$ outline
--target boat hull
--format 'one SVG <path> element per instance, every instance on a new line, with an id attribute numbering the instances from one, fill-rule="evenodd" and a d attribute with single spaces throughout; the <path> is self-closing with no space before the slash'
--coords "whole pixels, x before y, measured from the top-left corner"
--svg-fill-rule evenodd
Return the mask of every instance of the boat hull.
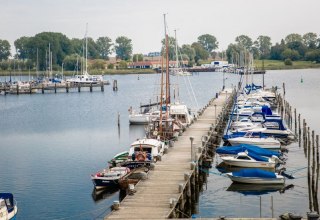
<path id="1" fill-rule="evenodd" d="M 238 161 L 226 159 L 223 159 L 224 163 L 231 166 L 241 167 L 254 168 L 275 168 L 275 163 L 266 162 L 262 162 L 258 161 L 257 162 L 251 161 Z"/>
<path id="2" fill-rule="evenodd" d="M 274 142 L 264 142 L 256 141 L 252 139 L 248 138 L 230 138 L 232 139 L 228 139 L 229 143 L 233 146 L 234 146 L 242 144 L 247 144 L 259 146 L 259 147 L 267 149 L 280 149 L 280 143 Z"/>
<path id="3" fill-rule="evenodd" d="M 92 178 L 92 181 L 96 189 L 111 188 L 118 187 L 118 180 L 120 179 L 112 179 L 114 180 L 104 178 L 102 177 L 94 177 L 96 178 Z"/>
<path id="4" fill-rule="evenodd" d="M 227 173 L 227 176 L 234 182 L 240 183 L 255 184 L 283 184 L 285 183 L 285 179 L 283 177 L 273 178 L 269 178 L 251 177 L 240 177 L 234 176 L 230 173 Z"/>
<path id="5" fill-rule="evenodd" d="M 140 115 L 130 115 L 129 118 L 129 123 L 132 124 L 148 124 L 150 120 L 150 116 L 148 115 L 138 114 Z"/>

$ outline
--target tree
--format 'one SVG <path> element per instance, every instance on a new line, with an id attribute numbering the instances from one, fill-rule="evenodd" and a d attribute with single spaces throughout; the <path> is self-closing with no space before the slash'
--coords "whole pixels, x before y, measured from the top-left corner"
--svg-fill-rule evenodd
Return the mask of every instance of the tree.
<path id="1" fill-rule="evenodd" d="M 108 59 L 109 54 L 111 54 L 111 48 L 113 44 L 110 42 L 112 42 L 110 38 L 108 37 L 99 37 L 96 41 L 97 50 L 100 58 L 104 59 Z"/>
<path id="2" fill-rule="evenodd" d="M 143 54 L 134 54 L 132 60 L 133 62 L 142 61 L 143 61 Z"/>
<path id="3" fill-rule="evenodd" d="M 194 50 L 195 50 L 195 55 L 196 53 L 194 60 L 195 58 L 195 63 L 196 61 L 199 65 L 199 60 L 204 60 L 208 59 L 209 55 L 209 54 L 201 44 L 197 42 L 196 42 L 191 45 Z"/>
<path id="4" fill-rule="evenodd" d="M 123 60 L 130 60 L 132 53 L 132 40 L 124 36 L 121 36 L 116 39 L 115 50 L 117 57 Z"/>
<path id="5" fill-rule="evenodd" d="M 80 68 L 80 58 L 78 54 L 73 54 L 65 56 L 64 60 L 63 61 L 64 65 L 64 69 L 66 70 L 73 71 L 78 70 L 79 72 Z"/>
<path id="6" fill-rule="evenodd" d="M 252 40 L 251 38 L 245 35 L 239 35 L 241 36 L 237 36 L 235 40 L 238 44 L 241 47 L 250 51 L 251 51 L 252 45 L 253 45 Z"/>
<path id="7" fill-rule="evenodd" d="M 182 44 L 181 53 L 188 56 L 189 60 L 190 61 L 194 61 L 194 59 L 196 55 L 195 49 L 190 45 L 185 45 L 187 44 L 183 45 Z"/>
<path id="8" fill-rule="evenodd" d="M 289 48 L 286 49 L 282 52 L 281 56 L 283 60 L 289 59 L 293 61 L 296 60 L 298 60 L 300 57 L 299 52 L 295 50 L 293 50 Z"/>
<path id="9" fill-rule="evenodd" d="M 237 44 L 229 44 L 227 50 L 226 49 L 226 53 L 228 60 L 228 62 L 233 63 L 239 63 L 240 65 L 240 52 L 241 52 L 243 48 L 242 48 Z"/>
<path id="10" fill-rule="evenodd" d="M 0 38 L 0 61 L 3 60 L 7 60 L 11 54 L 10 49 L 10 43 L 6 40 L 1 40 Z"/>
<path id="11" fill-rule="evenodd" d="M 173 60 L 177 59 L 175 57 L 176 52 L 175 54 L 175 49 L 176 41 L 174 37 L 168 37 L 168 50 L 169 60 Z M 163 39 L 162 42 L 162 48 L 161 53 L 164 54 L 165 52 L 166 45 L 165 44 L 165 39 Z M 178 50 L 179 52 L 179 47 Z"/>
<path id="12" fill-rule="evenodd" d="M 284 41 L 282 38 L 280 45 L 279 43 L 275 43 L 277 44 L 271 47 L 270 55 L 270 59 L 275 60 L 282 60 L 282 56 L 281 55 L 286 48 L 286 46 Z"/>
<path id="13" fill-rule="evenodd" d="M 302 42 L 302 37 L 301 35 L 296 33 L 292 33 L 292 34 L 287 35 L 285 39 L 286 44 L 293 42 Z"/>
<path id="14" fill-rule="evenodd" d="M 315 49 L 317 45 L 317 34 L 315 33 L 310 32 L 305 34 L 304 34 L 302 38 L 303 38 L 303 41 L 304 45 L 310 49 Z"/>
<path id="15" fill-rule="evenodd" d="M 9 61 L 7 60 L 2 60 L 4 61 L 0 61 L 0 69 L 3 70 L 8 70 L 10 65 L 9 66 Z"/>
<path id="16" fill-rule="evenodd" d="M 105 61 L 102 59 L 95 59 L 92 63 L 91 62 L 90 69 L 94 69 L 103 70 L 105 69 Z"/>
<path id="17" fill-rule="evenodd" d="M 30 37 L 26 37 L 24 36 L 14 41 L 14 44 L 17 54 L 16 54 L 18 59 L 22 59 L 24 60 L 28 58 L 29 50 L 30 49 L 29 46 Z"/>
<path id="18" fill-rule="evenodd" d="M 218 48 L 218 42 L 215 36 L 209 34 L 205 34 L 198 37 L 198 43 L 200 43 L 207 52 L 210 53 L 214 50 Z"/>
<path id="19" fill-rule="evenodd" d="M 127 67 L 127 62 L 124 60 L 123 60 L 119 62 L 119 69 L 126 69 Z"/>
<path id="20" fill-rule="evenodd" d="M 318 63 L 320 63 L 320 50 L 318 49 L 313 49 L 315 50 L 308 51 L 305 56 L 306 58 L 306 60 L 310 61 L 314 61 Z"/>
<path id="21" fill-rule="evenodd" d="M 271 38 L 268 36 L 264 36 L 260 35 L 254 43 L 255 47 L 259 50 L 258 51 L 260 59 L 265 59 L 269 58 L 271 50 L 272 43 L 271 42 Z"/>

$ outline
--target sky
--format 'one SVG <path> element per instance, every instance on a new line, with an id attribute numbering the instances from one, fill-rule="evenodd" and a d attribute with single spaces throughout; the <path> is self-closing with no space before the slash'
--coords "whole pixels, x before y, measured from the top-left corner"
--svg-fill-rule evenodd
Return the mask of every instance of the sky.
<path id="1" fill-rule="evenodd" d="M 13 42 L 23 36 L 33 36 L 38 33 L 46 31 L 63 33 L 69 38 L 83 38 L 86 31 L 86 26 L 88 22 L 88 36 L 94 39 L 107 35 L 114 42 L 118 36 L 125 36 L 132 39 L 133 53 L 146 53 L 156 51 L 160 51 L 161 41 L 164 37 L 163 13 L 166 15 L 170 35 L 174 37 L 174 30 L 177 30 L 178 45 L 195 43 L 201 34 L 210 34 L 215 36 L 219 43 L 219 50 L 225 50 L 229 44 L 234 42 L 236 36 L 246 34 L 254 40 L 260 35 L 270 36 L 273 43 L 278 42 L 287 35 L 291 33 L 304 34 L 308 32 L 314 32 L 320 35 L 320 0 L 314 0 L 204 0 L 0 0 L 0 39 L 9 41 L 14 52 Z"/>

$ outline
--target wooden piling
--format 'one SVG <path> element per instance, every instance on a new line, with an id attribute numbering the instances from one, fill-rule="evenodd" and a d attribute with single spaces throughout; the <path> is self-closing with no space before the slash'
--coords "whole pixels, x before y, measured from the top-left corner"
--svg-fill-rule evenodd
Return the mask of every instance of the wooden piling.
<path id="1" fill-rule="evenodd" d="M 19 94 L 19 85 L 17 84 L 16 89 L 17 91 L 16 92 L 18 96 Z"/>
<path id="2" fill-rule="evenodd" d="M 70 84 L 66 83 L 66 93 L 70 92 L 69 91 L 69 85 Z"/>
<path id="3" fill-rule="evenodd" d="M 81 92 L 81 83 L 78 83 L 78 92 Z"/>
<path id="4" fill-rule="evenodd" d="M 295 129 L 295 135 L 297 135 L 297 119 L 296 108 L 294 108 L 294 115 Z"/>
<path id="5" fill-rule="evenodd" d="M 309 210 L 312 211 L 313 211 L 313 201 L 312 203 L 313 197 L 313 191 L 311 185 L 311 173 L 310 175 L 311 170 L 310 157 L 311 157 L 310 146 L 308 143 L 308 141 L 306 141 L 307 148 L 307 152 L 308 168 L 308 172 L 307 176 L 308 180 L 308 186 L 309 202 Z M 309 133 L 305 136 L 309 135 L 308 136 L 310 135 Z M 309 128 L 308 129 L 309 131 Z"/>
<path id="6" fill-rule="evenodd" d="M 92 83 L 90 83 L 90 92 L 92 92 Z"/>
<path id="7" fill-rule="evenodd" d="M 316 176 L 315 181 L 316 179 L 315 186 L 315 200 L 317 205 L 316 210 L 319 214 L 320 209 L 319 211 L 318 195 L 318 191 L 319 187 L 318 188 L 319 176 L 319 171 L 320 167 L 319 162 L 319 135 L 316 135 Z"/>
<path id="8" fill-rule="evenodd" d="M 100 84 L 101 88 L 101 92 L 104 92 L 104 83 L 102 81 Z"/>
<path id="9" fill-rule="evenodd" d="M 43 95 L 44 93 L 44 83 L 42 83 L 42 88 L 41 89 Z"/>
<path id="10" fill-rule="evenodd" d="M 54 91 L 56 94 L 57 90 L 57 84 L 55 82 L 54 87 Z"/>
<path id="11" fill-rule="evenodd" d="M 29 94 L 32 94 L 32 85 L 33 84 L 29 83 Z"/>

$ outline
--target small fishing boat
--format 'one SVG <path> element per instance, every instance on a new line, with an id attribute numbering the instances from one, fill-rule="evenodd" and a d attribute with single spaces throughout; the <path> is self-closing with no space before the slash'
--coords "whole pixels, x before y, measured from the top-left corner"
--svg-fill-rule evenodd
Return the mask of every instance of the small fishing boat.
<path id="1" fill-rule="evenodd" d="M 9 193 L 0 193 L 0 220 L 12 220 L 16 219 L 17 211 L 18 211 L 16 202 L 14 199 L 13 194 Z"/>
<path id="2" fill-rule="evenodd" d="M 130 169 L 126 167 L 112 167 L 114 168 L 105 169 L 101 171 L 91 175 L 91 178 L 94 185 L 96 189 L 108 188 L 117 187 L 119 179 L 125 175 L 130 172 Z"/>
<path id="3" fill-rule="evenodd" d="M 254 153 L 245 151 L 246 152 L 239 152 L 237 155 L 233 156 L 225 156 L 221 157 L 221 158 L 225 164 L 232 166 L 242 167 L 251 168 L 275 168 L 276 164 L 279 162 L 279 158 L 275 156 L 270 157 L 272 158 L 265 157 L 255 154 Z"/>
<path id="4" fill-rule="evenodd" d="M 120 165 L 127 160 L 128 160 L 129 151 L 128 153 L 128 151 L 124 151 L 122 152 L 121 152 L 117 154 L 109 161 L 108 160 L 109 167 L 114 167 L 118 166 L 119 163 Z"/>
<path id="5" fill-rule="evenodd" d="M 124 166 L 128 167 L 132 169 L 143 166 L 150 166 L 150 164 L 157 162 L 161 158 L 164 153 L 164 152 L 167 147 L 164 142 L 155 139 L 143 138 L 144 139 L 139 139 L 132 143 L 130 149 L 129 148 L 128 160 L 123 163 L 122 166 Z"/>
<path id="6" fill-rule="evenodd" d="M 256 168 L 252 168 L 250 169 L 242 169 L 238 171 L 227 173 L 225 174 L 234 182 L 242 183 L 255 184 L 283 184 L 285 183 L 285 179 L 283 176 L 273 172 L 260 169 Z"/>

